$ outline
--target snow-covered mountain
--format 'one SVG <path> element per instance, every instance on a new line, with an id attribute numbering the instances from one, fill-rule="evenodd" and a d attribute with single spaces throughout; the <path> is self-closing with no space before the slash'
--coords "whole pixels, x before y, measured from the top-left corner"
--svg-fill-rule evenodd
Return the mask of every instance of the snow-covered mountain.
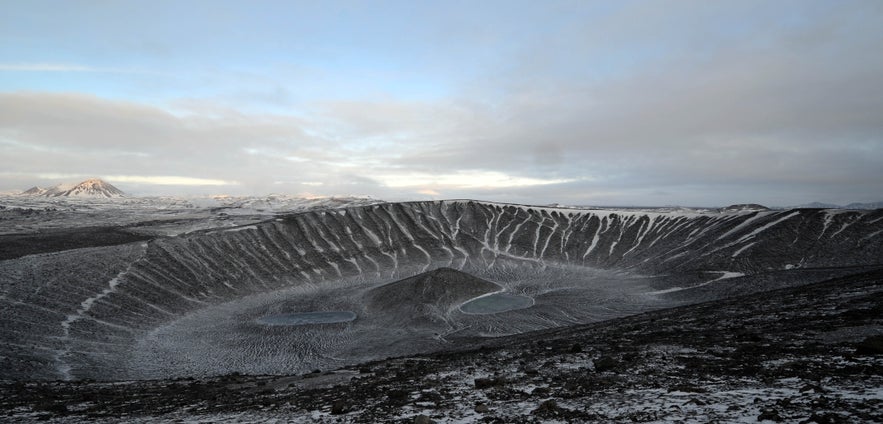
<path id="1" fill-rule="evenodd" d="M 803 208 L 824 209 L 838 209 L 842 208 L 842 206 L 835 204 L 820 202 L 812 202 L 795 206 L 792 208 Z"/>
<path id="2" fill-rule="evenodd" d="M 879 209 L 883 208 L 883 201 L 876 202 L 862 203 L 855 202 L 857 203 L 851 203 L 845 206 L 846 209 Z"/>
<path id="3" fill-rule="evenodd" d="M 66 184 L 60 184 L 50 188 L 33 187 L 21 193 L 25 195 L 51 197 L 66 197 L 89 198 L 115 198 L 124 197 L 125 193 L 114 186 L 100 179 L 91 178 L 74 185 Z"/>
<path id="4" fill-rule="evenodd" d="M 26 190 L 21 193 L 23 195 L 41 195 L 46 193 L 48 189 L 35 186 Z"/>

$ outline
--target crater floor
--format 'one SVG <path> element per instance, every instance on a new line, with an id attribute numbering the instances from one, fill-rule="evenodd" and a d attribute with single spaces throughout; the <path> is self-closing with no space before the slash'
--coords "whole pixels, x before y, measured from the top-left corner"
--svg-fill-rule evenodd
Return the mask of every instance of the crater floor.
<path id="1" fill-rule="evenodd" d="M 358 279 L 266 292 L 201 309 L 153 330 L 143 337 L 129 355 L 126 377 L 139 379 L 172 378 L 219 375 L 234 372 L 249 374 L 299 373 L 342 366 L 380 358 L 448 349 L 477 338 L 503 336 L 572 323 L 591 322 L 684 303 L 648 294 L 647 279 L 594 270 L 554 268 L 539 269 L 513 264 L 506 275 L 477 269 L 476 275 L 444 267 L 392 282 L 379 279 L 367 282 Z M 310 325 L 265 325 L 261 319 L 289 316 L 293 311 L 311 313 L 318 311 L 344 311 L 355 318 Z M 510 297 L 507 303 L 476 304 L 501 293 Z"/>

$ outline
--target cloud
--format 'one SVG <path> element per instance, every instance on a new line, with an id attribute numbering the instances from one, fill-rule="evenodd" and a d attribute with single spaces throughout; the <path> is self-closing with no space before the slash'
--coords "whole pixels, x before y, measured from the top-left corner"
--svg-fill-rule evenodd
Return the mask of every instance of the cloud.
<path id="1" fill-rule="evenodd" d="M 0 71 L 29 72 L 104 72 L 102 69 L 87 66 L 71 64 L 35 63 L 0 63 Z"/>
<path id="2" fill-rule="evenodd" d="M 221 186 L 238 185 L 238 182 L 213 179 L 174 176 L 150 176 L 128 175 L 109 175 L 102 177 L 111 182 L 138 183 L 142 184 L 157 185 L 188 186 Z"/>
<path id="3" fill-rule="evenodd" d="M 878 200 L 883 192 L 883 56 L 874 54 L 883 42 L 883 11 L 876 2 L 853 2 L 848 8 L 824 2 L 745 2 L 730 3 L 642 1 L 595 7 L 562 3 L 529 18 L 508 10 L 493 28 L 476 16 L 461 24 L 450 16 L 430 23 L 418 45 L 425 61 L 409 68 L 410 56 L 396 57 L 395 67 L 344 57 L 338 65 L 308 64 L 310 72 L 288 82 L 289 75 L 254 72 L 245 88 L 231 94 L 232 79 L 226 74 L 209 79 L 224 84 L 202 97 L 186 91 L 166 106 L 77 94 L 22 92 L 0 94 L 0 166 L 17 175 L 57 174 L 145 176 L 138 184 L 151 185 L 170 175 L 190 179 L 196 189 L 220 187 L 194 184 L 202 180 L 239 183 L 222 187 L 247 193 L 287 190 L 320 194 L 369 194 L 392 199 L 416 195 L 489 198 L 530 203 L 691 204 L 838 202 Z M 432 96 L 395 96 L 397 86 L 385 93 L 356 70 L 344 69 L 357 62 L 370 71 L 386 70 L 416 81 L 424 70 L 445 85 Z M 0 65 L 0 70 L 77 71 L 77 65 Z M 346 89 L 359 86 L 365 89 L 347 97 Z M 367 39 L 361 58 L 373 52 Z M 313 82 L 340 86 L 315 88 Z"/>
<path id="4" fill-rule="evenodd" d="M 392 188 L 404 187 L 431 186 L 435 187 L 492 189 L 497 188 L 537 186 L 570 182 L 574 179 L 544 179 L 520 177 L 492 171 L 460 171 L 455 173 L 439 174 L 411 173 L 380 175 L 373 177 L 384 185 Z"/>
<path id="5" fill-rule="evenodd" d="M 391 193 L 401 187 L 425 184 L 459 188 L 510 187 L 560 183 L 568 179 L 546 179 L 492 171 L 450 169 L 444 174 L 428 174 L 419 171 L 426 163 L 417 161 L 409 166 L 397 166 L 390 162 L 404 152 L 419 152 L 423 145 L 414 143 L 413 137 L 437 138 L 437 133 L 447 134 L 442 127 L 455 124 L 456 118 L 445 119 L 435 129 L 422 127 L 431 117 L 445 114 L 438 111 L 427 112 L 425 105 L 396 104 L 386 108 L 364 104 L 368 122 L 388 122 L 405 110 L 421 118 L 398 126 L 374 124 L 366 126 L 351 119 L 351 112 L 332 115 L 326 105 L 317 106 L 319 118 L 312 119 L 266 114 L 250 115 L 231 110 L 212 108 L 208 110 L 193 107 L 181 113 L 174 114 L 155 107 L 74 94 L 26 93 L 0 93 L 0 151 L 4 152 L 4 168 L 19 175 L 68 177 L 104 175 L 110 181 L 147 186 L 238 186 L 238 190 L 267 191 L 279 188 L 281 180 L 293 187 L 304 185 L 332 191 L 363 186 L 367 190 Z M 404 131 L 415 135 L 398 138 L 390 134 Z M 347 128 L 335 131 L 336 126 Z"/>
<path id="6" fill-rule="evenodd" d="M 421 194 L 434 197 L 442 195 L 441 194 L 441 193 L 437 191 L 430 189 L 421 189 L 416 192 L 419 194 Z"/>
<path id="7" fill-rule="evenodd" d="M 71 73 L 94 73 L 117 74 L 138 74 L 159 76 L 165 74 L 161 72 L 132 68 L 110 67 L 99 67 L 79 64 L 65 63 L 0 63 L 0 72 L 37 72 L 62 73 L 66 72 Z"/>

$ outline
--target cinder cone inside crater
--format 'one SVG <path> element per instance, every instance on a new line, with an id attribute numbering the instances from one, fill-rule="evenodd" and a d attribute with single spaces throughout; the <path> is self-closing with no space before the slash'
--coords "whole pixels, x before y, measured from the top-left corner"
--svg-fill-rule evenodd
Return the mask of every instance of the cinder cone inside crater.
<path id="1" fill-rule="evenodd" d="M 366 294 L 367 310 L 374 314 L 395 315 L 399 313 L 414 317 L 436 313 L 444 313 L 470 299 L 486 294 L 499 291 L 503 288 L 497 284 L 451 268 L 440 268 L 371 289 Z"/>

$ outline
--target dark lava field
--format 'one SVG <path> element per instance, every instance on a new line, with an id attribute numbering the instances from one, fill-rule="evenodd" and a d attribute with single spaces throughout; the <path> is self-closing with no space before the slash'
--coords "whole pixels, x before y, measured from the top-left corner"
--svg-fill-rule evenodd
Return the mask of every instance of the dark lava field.
<path id="1" fill-rule="evenodd" d="M 5 210 L 0 217 L 0 416 L 10 421 L 373 422 L 881 422 L 883 347 L 883 210 L 797 209 L 570 209 L 501 204 L 465 200 L 354 205 L 341 204 L 294 213 L 259 214 L 208 211 L 196 219 L 144 210 L 143 219 L 87 220 L 61 228 L 33 226 L 36 218 Z M 53 222 L 78 222 L 77 212 L 52 212 Z"/>

